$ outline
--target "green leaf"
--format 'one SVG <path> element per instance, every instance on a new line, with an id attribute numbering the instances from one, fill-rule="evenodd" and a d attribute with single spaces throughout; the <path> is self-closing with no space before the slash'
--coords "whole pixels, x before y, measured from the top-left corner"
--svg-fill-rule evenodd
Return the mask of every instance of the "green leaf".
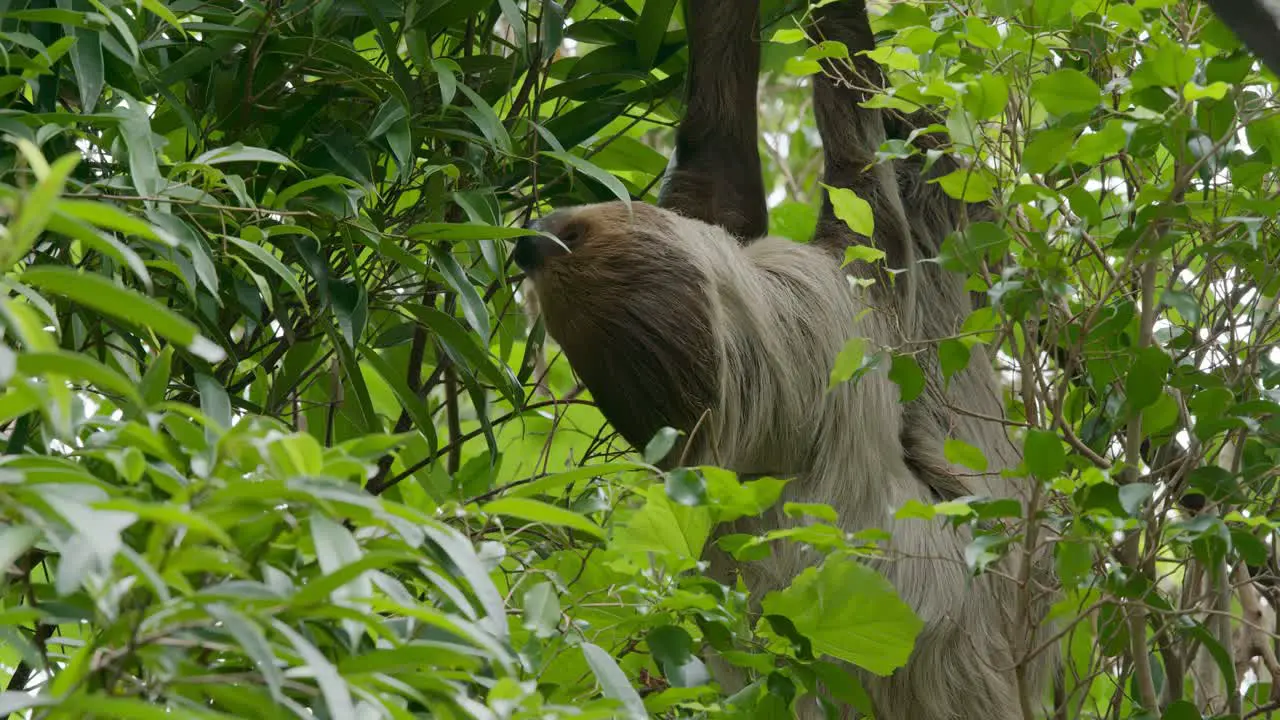
<path id="1" fill-rule="evenodd" d="M 835 388 L 836 386 L 853 378 L 856 371 L 862 367 L 867 343 L 866 338 L 854 337 L 847 341 L 837 357 L 829 376 L 828 390 Z"/>
<path id="2" fill-rule="evenodd" d="M 1119 152 L 1125 145 L 1128 139 L 1122 122 L 1117 120 L 1109 120 L 1101 129 L 1096 132 L 1080 135 L 1068 156 L 1070 160 L 1090 165 L 1094 165 L 1103 159 Z"/>
<path id="3" fill-rule="evenodd" d="M 708 683 L 711 677 L 702 662 L 693 654 L 693 640 L 687 631 L 680 627 L 672 625 L 662 625 L 649 631 L 645 640 L 655 661 L 665 677 L 673 687 L 696 687 Z"/>
<path id="4" fill-rule="evenodd" d="M 410 304 L 400 306 L 429 327 L 464 366 L 490 382 L 502 393 L 505 399 L 514 405 L 520 405 L 521 391 L 518 381 L 507 366 L 495 364 L 487 348 L 479 345 L 475 336 L 466 332 L 456 319 L 434 308 Z"/>
<path id="5" fill-rule="evenodd" d="M 835 215 L 844 222 L 855 232 L 868 238 L 872 237 L 874 230 L 874 215 L 870 204 L 848 188 L 832 187 L 824 183 L 823 187 L 827 190 Z"/>
<path id="6" fill-rule="evenodd" d="M 638 67 L 648 67 L 654 64 L 671 20 L 677 0 L 648 0 L 643 5 L 640 16 L 636 24 L 635 44 Z"/>
<path id="7" fill-rule="evenodd" d="M 870 263 L 876 262 L 882 260 L 885 256 L 884 251 L 878 249 L 867 245 L 852 245 L 846 248 L 842 263 L 842 267 L 848 266 L 851 262 L 860 261 Z"/>
<path id="8" fill-rule="evenodd" d="M 293 167 L 294 163 L 285 156 L 277 152 L 262 148 L 247 146 L 240 143 L 235 143 L 229 146 L 210 150 L 203 153 L 190 162 L 195 165 L 215 165 L 236 162 L 265 162 Z"/>
<path id="9" fill-rule="evenodd" d="M 959 168 L 941 177 L 928 181 L 939 184 L 949 197 L 971 203 L 984 202 L 993 198 L 994 190 L 989 180 L 984 172 L 963 168 Z"/>
<path id="10" fill-rule="evenodd" d="M 944 240 L 938 254 L 938 260 L 945 269 L 955 272 L 971 273 L 980 271 L 983 267 L 983 263 L 997 260 L 1007 252 L 1010 240 L 1004 229 L 995 223 L 982 221 L 973 223 L 957 232 L 950 233 Z"/>
<path id="11" fill-rule="evenodd" d="M 582 642 L 581 647 L 584 656 L 600 684 L 604 695 L 621 703 L 624 711 L 621 716 L 633 720 L 644 720 L 649 717 L 642 700 L 612 656 L 594 644 L 587 642 Z"/>
<path id="12" fill-rule="evenodd" d="M 966 84 L 964 99 L 964 106 L 973 117 L 978 120 L 984 120 L 1002 115 L 1009 98 L 1008 84 L 1003 76 L 993 73 L 985 73 Z"/>
<path id="13" fill-rule="evenodd" d="M 164 182 L 161 176 L 149 118 L 142 104 L 118 88 L 113 88 L 113 92 L 124 100 L 125 104 L 114 109 L 113 113 L 119 117 L 119 128 L 128 151 L 128 164 L 133 184 L 139 195 L 145 198 L 153 198 L 159 195 Z"/>
<path id="14" fill-rule="evenodd" d="M 1031 173 L 1043 173 L 1049 171 L 1064 159 L 1073 142 L 1076 132 L 1074 128 L 1049 128 L 1035 131 L 1025 147 L 1022 156 L 1022 170 Z"/>
<path id="15" fill-rule="evenodd" d="M 473 90 L 464 84 L 458 84 L 457 88 L 471 101 L 471 107 L 462 110 L 476 125 L 482 133 L 495 147 L 499 151 L 506 154 L 511 152 L 511 138 L 492 106 Z"/>
<path id="16" fill-rule="evenodd" d="M 325 655 L 306 638 L 292 629 L 289 625 L 282 621 L 273 619 L 271 622 L 276 631 L 285 636 L 297 651 L 319 686 L 329 717 L 357 717 L 350 689 L 345 680 Z"/>
<path id="17" fill-rule="evenodd" d="M 798 631 L 811 641 L 814 651 L 846 661 L 880 676 L 887 676 L 905 664 L 924 625 L 883 576 L 860 562 L 853 555 L 841 552 L 827 557 L 820 567 L 806 569 L 784 591 L 768 593 L 763 602 L 764 613 L 781 615 L 789 619 Z"/>
<path id="18" fill-rule="evenodd" d="M 545 581 L 534 584 L 524 595 L 524 623 L 525 627 L 532 630 L 537 637 L 544 638 L 552 637 L 557 634 L 561 616 L 561 606 L 554 585 Z"/>
<path id="19" fill-rule="evenodd" d="M 361 357 L 390 387 L 401 407 L 409 416 L 413 423 L 413 428 L 420 432 L 427 441 L 428 453 L 434 454 L 438 447 L 438 441 L 433 420 L 427 407 L 413 390 L 407 384 L 403 373 L 396 372 L 387 361 L 372 348 L 362 344 L 358 348 Z"/>
<path id="20" fill-rule="evenodd" d="M 101 96 L 105 81 L 104 62 L 100 33 L 95 29 L 68 27 L 67 31 L 70 36 L 75 38 L 75 44 L 70 48 L 69 55 L 76 80 L 81 112 L 88 114 L 93 112 Z M 73 0 L 58 0 L 58 5 L 62 10 L 74 11 Z"/>
<path id="21" fill-rule="evenodd" d="M 769 38 L 769 42 L 785 45 L 808 41 L 804 31 L 798 28 L 791 27 L 789 28 L 780 28 L 775 31 L 773 35 Z"/>
<path id="22" fill-rule="evenodd" d="M 668 496 L 678 504 L 689 506 L 696 506 L 704 504 L 707 498 L 706 487 L 706 482 L 700 474 L 688 468 L 678 468 L 666 474 L 664 486 Z"/>
<path id="23" fill-rule="evenodd" d="M 701 556 L 704 547 L 709 538 L 712 525 L 710 511 L 705 507 L 691 507 L 674 504 L 661 485 L 652 485 L 646 493 L 647 502 L 623 524 L 614 527 L 611 549 L 619 552 L 634 553 L 646 558 L 651 552 L 669 558 L 678 570 L 694 567 Z"/>
<path id="24" fill-rule="evenodd" d="M 194 324 L 153 300 L 117 285 L 99 275 L 77 271 L 66 268 L 43 265 L 27 269 L 21 276 L 22 282 L 115 318 L 125 323 L 145 327 L 185 348 L 207 362 L 219 362 L 226 356 L 222 348 L 200 334 Z"/>
<path id="25" fill-rule="evenodd" d="M 630 194 L 625 185 L 613 175 L 585 159 L 566 151 L 542 151 L 542 155 L 554 158 L 603 184 L 618 199 L 629 206 L 631 199 Z"/>
<path id="26" fill-rule="evenodd" d="M 938 352 L 940 364 L 944 379 L 949 381 L 952 377 L 966 368 L 970 360 L 971 352 L 970 346 L 957 339 L 947 339 L 938 344 Z"/>
<path id="27" fill-rule="evenodd" d="M 63 350 L 52 352 L 33 352 L 29 351 L 18 354 L 17 361 L 17 368 L 19 372 L 30 377 L 41 377 L 47 374 L 60 375 L 66 378 L 85 381 L 101 390 L 119 395 L 127 404 L 137 408 L 144 406 L 144 402 L 134 383 L 118 372 L 94 360 L 87 355 Z"/>
<path id="28" fill-rule="evenodd" d="M 256 669 L 261 673 L 271 692 L 272 698 L 278 702 L 282 702 L 283 696 L 281 690 L 284 680 L 282 671 L 277 667 L 275 654 L 260 627 L 247 618 L 228 606 L 218 603 L 213 603 L 206 606 L 206 611 L 220 623 L 221 628 L 233 637 L 239 646 L 253 662 Z"/>
<path id="29" fill-rule="evenodd" d="M 0 246 L 0 270 L 6 269 L 25 257 L 47 225 L 55 210 L 58 197 L 62 194 L 68 178 L 80 161 L 79 154 L 71 153 L 58 158 L 42 175 L 34 188 L 24 199 L 8 228 L 8 241 Z M 19 146 L 27 145 L 25 152 L 28 157 L 39 156 L 39 151 L 25 140 L 18 140 Z"/>
<path id="30" fill-rule="evenodd" d="M 888 377 L 900 387 L 900 402 L 907 403 L 919 397 L 925 386 L 925 377 L 913 355 L 902 354 L 894 356 Z"/>
<path id="31" fill-rule="evenodd" d="M 769 210 L 769 234 L 787 238 L 798 243 L 808 243 L 812 238 L 816 229 L 818 217 L 818 211 L 812 204 L 793 201 L 785 201 Z"/>
<path id="32" fill-rule="evenodd" d="M 1065 470 L 1066 456 L 1064 447 L 1057 434 L 1037 429 L 1032 429 L 1027 431 L 1024 443 L 1024 456 L 1027 466 L 1033 474 L 1044 480 L 1049 480 L 1061 474 Z"/>
<path id="33" fill-rule="evenodd" d="M 948 462 L 960 465 L 979 472 L 986 472 L 988 468 L 988 460 L 979 448 L 957 439 L 947 438 L 944 443 L 944 455 Z"/>
<path id="34" fill-rule="evenodd" d="M 306 293 L 298 277 L 290 270 L 274 255 L 259 245 L 233 236 L 223 236 L 223 239 L 246 252 L 256 261 L 270 270 L 292 290 L 304 309 L 309 309 L 309 306 Z"/>
<path id="35" fill-rule="evenodd" d="M 473 224 L 449 223 L 423 223 L 409 228 L 406 234 L 412 239 L 417 241 L 432 240 L 448 241 L 509 239 L 539 234 L 535 231 L 530 229 Z"/>
<path id="36" fill-rule="evenodd" d="M 535 523 L 567 527 L 603 539 L 604 533 L 600 527 L 578 513 L 528 498 L 514 497 L 503 497 L 481 506 L 482 512 L 492 515 L 504 515 Z"/>
<path id="37" fill-rule="evenodd" d="M 1102 99 L 1101 91 L 1095 82 L 1086 74 L 1078 70 L 1068 68 L 1058 70 L 1034 80 L 1031 87 L 1031 96 L 1042 103 L 1050 113 L 1061 116 L 1076 113 L 1090 112 L 1098 106 Z"/>
<path id="38" fill-rule="evenodd" d="M 1158 346 L 1148 346 L 1137 353 L 1132 367 L 1126 379 L 1125 388 L 1130 411 L 1137 412 L 1156 402 L 1162 393 L 1166 377 L 1173 364 L 1172 359 Z"/>

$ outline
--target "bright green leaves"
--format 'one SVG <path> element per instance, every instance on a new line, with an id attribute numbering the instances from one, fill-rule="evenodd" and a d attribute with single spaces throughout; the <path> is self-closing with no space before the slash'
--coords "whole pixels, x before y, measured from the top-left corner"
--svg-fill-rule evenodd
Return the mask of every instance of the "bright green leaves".
<path id="1" fill-rule="evenodd" d="M 1009 90 L 1007 82 L 1001 75 L 990 73 L 985 73 L 966 84 L 963 102 L 965 108 L 974 119 L 985 120 L 999 116 L 1003 113 L 1009 98 Z"/>
<path id="2" fill-rule="evenodd" d="M 1056 434 L 1036 429 L 1027 430 L 1024 445 L 1024 459 L 1029 470 L 1042 480 L 1049 480 L 1061 474 L 1065 468 L 1066 458 L 1065 450 L 1062 443 Z"/>
<path id="3" fill-rule="evenodd" d="M 1031 85 L 1031 96 L 1043 104 L 1049 112 L 1059 116 L 1092 111 L 1101 102 L 1101 91 L 1098 86 L 1089 76 L 1078 70 L 1072 69 L 1062 69 L 1036 79 Z"/>
<path id="4" fill-rule="evenodd" d="M 600 527 L 578 513 L 528 498 L 504 497 L 485 504 L 482 509 L 486 514 L 507 516 L 532 523 L 570 528 L 597 538 L 603 538 L 604 534 Z"/>
<path id="5" fill-rule="evenodd" d="M 702 661 L 695 654 L 696 649 L 693 639 L 687 631 L 677 626 L 665 625 L 653 629 L 646 635 L 646 641 L 655 661 L 669 682 L 676 687 L 694 687 L 705 684 L 711 680 L 710 675 Z"/>
<path id="6" fill-rule="evenodd" d="M 72 154 L 61 156 L 51 165 L 47 164 L 38 149 L 25 140 L 20 140 L 18 145 L 24 156 L 36 172 L 37 184 L 27 196 L 7 228 L 7 237 L 0 245 L 0 271 L 6 270 L 26 255 L 52 218 L 58 197 L 62 194 L 67 179 L 80 161 L 79 156 Z"/>
<path id="7" fill-rule="evenodd" d="M 1156 402 L 1162 393 L 1167 373 L 1172 368 L 1173 360 L 1157 346 L 1150 346 L 1138 352 L 1126 379 L 1125 386 L 1129 406 L 1133 412 L 1140 411 Z"/>
<path id="8" fill-rule="evenodd" d="M 991 199 L 994 195 L 994 187 L 991 179 L 985 171 L 974 168 L 961 168 L 952 171 L 941 177 L 930 181 L 938 184 L 948 196 L 965 202 L 974 203 L 983 202 Z"/>
<path id="9" fill-rule="evenodd" d="M 664 558 L 677 570 L 692 568 L 700 558 L 713 526 L 711 515 L 705 507 L 689 507 L 675 503 L 668 496 L 663 486 L 655 485 L 648 489 L 644 506 L 626 522 L 614 531 L 610 547 L 623 552 L 654 553 Z"/>
<path id="10" fill-rule="evenodd" d="M 874 215 L 870 204 L 851 190 L 846 188 L 832 187 L 824 184 L 834 212 L 837 217 L 848 225 L 851 230 L 867 238 L 871 238 L 874 232 L 875 222 Z"/>
<path id="11" fill-rule="evenodd" d="M 828 383 L 829 390 L 844 382 L 851 380 L 865 367 L 867 340 L 861 337 L 855 337 L 849 339 L 839 353 L 830 372 Z"/>
<path id="12" fill-rule="evenodd" d="M 891 584 L 880 574 L 848 554 L 836 554 L 828 557 L 818 568 L 810 568 L 801 573 L 788 589 L 765 596 L 764 613 L 783 615 L 812 642 L 814 651 L 847 661 L 878 675 L 887 676 L 907 662 L 923 623 L 899 597 Z"/>
<path id="13" fill-rule="evenodd" d="M 1132 80 L 1135 90 L 1150 86 L 1161 86 L 1173 88 L 1179 91 L 1190 81 L 1196 71 L 1196 59 L 1185 47 L 1168 39 L 1158 39 L 1144 49 L 1144 60 L 1133 73 Z"/>
<path id="14" fill-rule="evenodd" d="M 955 438 L 947 438 L 944 443 L 944 456 L 950 462 L 978 472 L 986 472 L 988 468 L 988 460 L 979 448 Z"/>
<path id="15" fill-rule="evenodd" d="M 978 222 L 970 225 L 962 230 L 947 236 L 938 252 L 938 260 L 948 271 L 970 273 L 978 271 L 984 267 L 984 263 L 995 261 L 1004 255 L 1009 246 L 1009 239 L 1005 230 L 999 225 L 989 222 Z"/>
<path id="16" fill-rule="evenodd" d="M 918 397 L 924 389 L 926 384 L 924 375 L 914 357 L 907 355 L 894 355 L 888 377 L 900 387 L 899 402 L 908 403 Z"/>

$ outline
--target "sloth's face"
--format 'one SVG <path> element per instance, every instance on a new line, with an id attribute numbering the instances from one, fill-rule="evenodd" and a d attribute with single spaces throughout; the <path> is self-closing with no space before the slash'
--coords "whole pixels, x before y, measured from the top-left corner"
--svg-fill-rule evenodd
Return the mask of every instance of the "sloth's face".
<path id="1" fill-rule="evenodd" d="M 559 238 L 559 243 L 543 235 L 519 239 L 513 257 L 532 281 L 549 335 L 554 338 L 608 420 L 631 445 L 642 448 L 663 425 L 689 432 L 703 413 L 715 403 L 718 356 L 711 317 L 710 258 L 735 244 L 725 231 L 645 204 L 612 202 L 556 210 L 531 227 Z"/>

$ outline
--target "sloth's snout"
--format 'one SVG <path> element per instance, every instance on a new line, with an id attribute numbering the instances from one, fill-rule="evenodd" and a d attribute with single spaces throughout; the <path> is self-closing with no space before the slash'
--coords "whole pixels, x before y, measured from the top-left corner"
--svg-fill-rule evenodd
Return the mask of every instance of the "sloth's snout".
<path id="1" fill-rule="evenodd" d="M 520 237 L 516 242 L 512 257 L 521 270 L 527 273 L 536 270 L 549 258 L 567 253 L 572 247 L 573 235 L 566 213 L 554 212 L 544 217 L 527 223 L 526 228 L 543 234 Z"/>

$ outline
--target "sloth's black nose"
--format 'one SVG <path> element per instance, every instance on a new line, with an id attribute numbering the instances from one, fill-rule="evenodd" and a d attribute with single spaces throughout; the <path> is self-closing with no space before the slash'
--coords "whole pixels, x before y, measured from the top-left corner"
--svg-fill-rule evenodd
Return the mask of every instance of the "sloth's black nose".
<path id="1" fill-rule="evenodd" d="M 512 257 L 521 270 L 528 272 L 536 268 L 539 263 L 541 254 L 537 247 L 538 241 L 546 239 L 541 236 L 522 236 L 516 242 Z"/>
<path id="2" fill-rule="evenodd" d="M 566 249 L 561 243 L 545 235 L 521 236 L 516 242 L 512 256 L 517 265 L 526 273 L 538 269 L 547 258 L 565 253 Z M 555 213 L 538 220 L 532 220 L 525 225 L 527 229 L 559 235 L 564 232 L 562 215 Z"/>

